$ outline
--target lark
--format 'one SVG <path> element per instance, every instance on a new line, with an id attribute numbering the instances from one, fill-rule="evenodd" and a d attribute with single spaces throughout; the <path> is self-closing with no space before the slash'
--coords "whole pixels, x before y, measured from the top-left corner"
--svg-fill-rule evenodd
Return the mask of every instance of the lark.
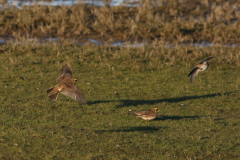
<path id="1" fill-rule="evenodd" d="M 217 58 L 215 57 L 210 57 L 206 59 L 205 59 L 195 66 L 193 70 L 189 73 L 188 77 L 191 76 L 190 81 L 192 83 L 198 74 L 198 72 L 205 71 L 209 68 L 210 64 L 211 63 L 207 62 L 213 58 Z"/>
<path id="2" fill-rule="evenodd" d="M 160 110 L 157 108 L 153 108 L 151 109 L 146 111 L 134 112 L 137 116 L 135 116 L 143 119 L 146 120 L 152 120 L 156 118 L 157 116 L 157 112 Z"/>
<path id="3" fill-rule="evenodd" d="M 65 66 L 62 66 L 61 73 L 56 80 L 60 82 L 54 87 L 47 90 L 47 95 L 48 93 L 49 98 L 55 101 L 56 101 L 59 93 L 61 93 L 72 98 L 76 100 L 81 104 L 86 104 L 87 102 L 83 94 L 80 90 L 76 85 L 76 83 L 78 80 L 74 78 L 70 78 L 72 77 L 72 73 L 70 69 L 67 65 L 63 65 Z"/>

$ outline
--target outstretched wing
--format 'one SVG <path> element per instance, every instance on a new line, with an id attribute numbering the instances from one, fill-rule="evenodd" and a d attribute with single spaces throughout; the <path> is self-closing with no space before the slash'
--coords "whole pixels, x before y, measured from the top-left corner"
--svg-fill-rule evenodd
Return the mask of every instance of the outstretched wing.
<path id="1" fill-rule="evenodd" d="M 205 62 L 208 61 L 213 58 L 217 58 L 214 56 L 212 57 L 208 57 L 210 58 L 205 59 L 198 64 L 201 64 Z"/>
<path id="2" fill-rule="evenodd" d="M 190 81 L 192 83 L 197 75 L 200 68 L 199 67 L 195 67 L 189 74 L 188 77 L 191 76 Z"/>
<path id="3" fill-rule="evenodd" d="M 69 84 L 66 84 L 64 89 L 61 90 L 61 93 L 72 98 L 76 100 L 80 103 L 82 104 L 86 104 L 87 102 L 83 94 L 83 93 L 80 92 L 79 88 L 75 85 L 71 83 L 67 83 Z"/>
<path id="4" fill-rule="evenodd" d="M 59 81 L 63 80 L 64 78 L 69 77 L 69 79 L 72 75 L 72 73 L 70 69 L 67 65 L 63 65 L 65 66 L 62 66 L 61 73 L 56 80 Z"/>

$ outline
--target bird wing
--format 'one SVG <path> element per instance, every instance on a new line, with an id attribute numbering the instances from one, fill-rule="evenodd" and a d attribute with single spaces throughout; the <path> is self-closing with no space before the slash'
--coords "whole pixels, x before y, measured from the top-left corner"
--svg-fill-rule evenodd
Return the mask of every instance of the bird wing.
<path id="1" fill-rule="evenodd" d="M 156 116 L 157 113 L 152 111 L 147 111 L 144 113 L 136 116 L 139 117 L 143 117 Z"/>
<path id="2" fill-rule="evenodd" d="M 217 58 L 213 56 L 212 57 L 208 57 L 210 58 L 205 59 L 198 64 L 201 64 L 205 62 L 208 61 L 213 58 Z"/>
<path id="3" fill-rule="evenodd" d="M 72 83 L 67 83 L 66 85 L 65 83 L 65 88 L 61 90 L 61 93 L 72 98 L 76 100 L 80 103 L 83 104 L 87 103 L 87 102 L 83 94 L 84 93 L 81 93 L 79 88 L 75 85 Z"/>
<path id="4" fill-rule="evenodd" d="M 149 109 L 149 110 L 137 112 L 133 112 L 137 115 L 147 115 L 152 113 L 156 113 L 155 110 L 151 109 Z"/>
<path id="5" fill-rule="evenodd" d="M 198 67 L 196 67 L 189 73 L 188 78 L 191 74 L 190 82 L 192 83 L 197 75 L 200 68 Z"/>
<path id="6" fill-rule="evenodd" d="M 189 73 L 188 77 L 198 70 L 199 69 L 201 68 L 197 67 L 194 67 L 194 69 Z"/>
<path id="7" fill-rule="evenodd" d="M 72 75 L 72 73 L 70 69 L 67 65 L 63 65 L 65 66 L 62 66 L 61 73 L 56 80 L 59 81 L 63 80 L 64 78 L 69 77 L 69 79 Z"/>
<path id="8" fill-rule="evenodd" d="M 146 111 L 134 112 L 137 116 L 138 115 L 143 116 L 148 115 L 152 113 L 152 111 L 148 110 Z"/>
<path id="9" fill-rule="evenodd" d="M 133 112 L 137 115 L 141 115 L 145 114 L 146 111 L 142 111 L 138 112 Z"/>

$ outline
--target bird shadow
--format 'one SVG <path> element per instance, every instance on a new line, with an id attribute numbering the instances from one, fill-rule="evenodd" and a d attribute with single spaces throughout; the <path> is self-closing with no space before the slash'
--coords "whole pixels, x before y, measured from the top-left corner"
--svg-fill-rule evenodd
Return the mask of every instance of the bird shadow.
<path id="1" fill-rule="evenodd" d="M 226 92 L 224 93 L 217 93 L 202 95 L 187 96 L 171 98 L 167 98 L 154 100 L 118 100 L 100 101 L 95 101 L 87 103 L 89 104 L 94 104 L 103 103 L 120 102 L 120 105 L 117 106 L 117 108 L 132 106 L 135 106 L 147 104 L 152 105 L 158 103 L 168 102 L 171 103 L 175 103 L 188 100 L 196 99 L 209 98 L 217 96 L 228 95 L 236 92 Z"/>
<path id="2" fill-rule="evenodd" d="M 194 119 L 202 117 L 200 116 L 162 116 L 155 118 L 154 121 L 160 121 L 169 120 L 173 120 L 188 119 Z"/>
<path id="3" fill-rule="evenodd" d="M 94 132 L 98 133 L 113 132 L 136 132 L 134 131 L 143 132 L 150 132 L 159 131 L 157 130 L 168 128 L 166 127 L 158 127 L 146 126 L 143 126 L 139 127 L 130 127 L 124 128 L 113 130 L 97 130 Z"/>

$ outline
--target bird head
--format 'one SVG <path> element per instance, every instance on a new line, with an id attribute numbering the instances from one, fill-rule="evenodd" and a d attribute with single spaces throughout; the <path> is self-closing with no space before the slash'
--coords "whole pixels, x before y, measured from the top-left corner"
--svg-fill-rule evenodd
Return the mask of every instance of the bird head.
<path id="1" fill-rule="evenodd" d="M 153 108 L 154 111 L 157 112 L 160 110 L 157 108 Z"/>

